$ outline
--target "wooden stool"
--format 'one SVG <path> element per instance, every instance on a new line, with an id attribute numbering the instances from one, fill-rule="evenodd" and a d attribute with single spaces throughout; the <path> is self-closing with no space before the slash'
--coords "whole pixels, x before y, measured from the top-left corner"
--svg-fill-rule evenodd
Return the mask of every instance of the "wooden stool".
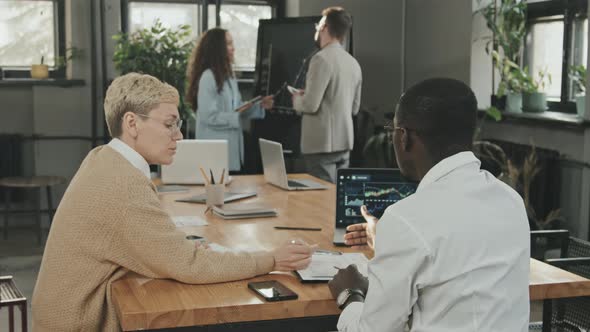
<path id="1" fill-rule="evenodd" d="M 23 332 L 27 332 L 27 301 L 20 291 L 16 286 L 11 276 L 0 276 L 0 310 L 4 307 L 8 307 L 9 313 L 9 332 L 14 332 L 14 306 L 19 307 L 21 314 L 21 328 Z"/>
<path id="2" fill-rule="evenodd" d="M 50 226 L 52 221 L 54 213 L 52 198 L 51 187 L 55 185 L 66 183 L 65 177 L 53 176 L 33 176 L 31 177 L 12 177 L 0 178 L 0 188 L 3 187 L 5 192 L 4 228 L 4 239 L 7 240 L 8 221 L 11 214 L 31 212 L 35 213 L 38 226 L 38 243 L 42 243 L 41 206 L 41 202 L 42 188 L 45 187 L 47 196 L 47 211 L 49 216 Z M 39 203 L 36 210 L 13 210 L 9 207 L 11 202 L 10 195 L 10 191 L 16 188 L 34 189 L 38 192 Z"/>

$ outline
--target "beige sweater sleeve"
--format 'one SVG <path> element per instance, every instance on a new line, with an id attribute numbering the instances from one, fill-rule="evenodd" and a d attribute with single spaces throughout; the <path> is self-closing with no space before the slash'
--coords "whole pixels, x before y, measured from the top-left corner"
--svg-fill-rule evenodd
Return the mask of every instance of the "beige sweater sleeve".
<path id="1" fill-rule="evenodd" d="M 218 252 L 201 248 L 197 249 L 192 241 L 186 240 L 184 233 L 176 229 L 168 214 L 163 210 L 156 194 L 153 189 L 143 183 L 130 185 L 127 206 L 120 207 L 124 212 L 120 220 L 115 223 L 108 223 L 113 226 L 111 232 L 113 247 L 107 250 L 111 259 L 117 264 L 142 275 L 153 278 L 171 278 L 182 282 L 195 284 L 223 282 L 249 278 L 270 272 L 274 265 L 274 257 L 268 253 L 250 253 Z"/>

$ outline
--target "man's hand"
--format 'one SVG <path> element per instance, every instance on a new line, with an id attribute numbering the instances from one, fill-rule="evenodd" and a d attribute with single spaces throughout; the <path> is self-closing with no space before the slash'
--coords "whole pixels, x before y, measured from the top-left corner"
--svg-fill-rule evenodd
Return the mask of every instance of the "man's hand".
<path id="1" fill-rule="evenodd" d="M 274 261 L 275 259 L 274 270 L 277 271 L 282 271 L 287 272 L 295 270 L 305 269 L 311 262 L 311 257 L 314 251 L 313 247 L 302 241 L 291 240 L 289 242 L 273 251 Z"/>
<path id="2" fill-rule="evenodd" d="M 367 223 L 356 224 L 348 226 L 347 229 L 348 233 L 344 235 L 345 244 L 351 246 L 356 249 L 363 249 L 367 246 L 374 250 L 374 241 L 376 234 L 376 226 L 378 219 L 369 213 L 365 205 L 361 206 L 361 213 Z"/>
<path id="3" fill-rule="evenodd" d="M 261 101 L 261 105 L 264 109 L 269 110 L 270 110 L 273 108 L 274 104 L 274 99 L 273 95 L 269 95 L 264 97 L 263 97 Z"/>
<path id="4" fill-rule="evenodd" d="M 338 273 L 334 277 L 328 284 L 330 290 L 334 298 L 335 298 L 344 290 L 348 288 L 355 288 L 361 290 L 366 296 L 368 289 L 369 283 L 367 278 L 360 273 L 355 265 L 353 264 L 344 269 L 339 269 Z"/>

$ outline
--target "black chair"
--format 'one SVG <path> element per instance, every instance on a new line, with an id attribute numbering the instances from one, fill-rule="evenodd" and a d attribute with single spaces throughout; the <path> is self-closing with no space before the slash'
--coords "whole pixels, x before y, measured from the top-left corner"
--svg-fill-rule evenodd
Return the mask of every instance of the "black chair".
<path id="1" fill-rule="evenodd" d="M 590 242 L 589 242 L 569 236 L 568 230 L 558 230 L 554 231 L 531 231 L 531 252 L 535 252 L 539 253 L 545 251 L 538 248 L 539 245 L 544 246 L 544 250 L 549 250 L 557 244 L 557 248 L 559 251 L 559 258 L 551 258 L 545 259 L 545 262 L 576 274 L 586 278 L 590 278 Z M 543 311 L 543 324 L 534 323 L 529 326 L 529 331 L 536 331 L 583 332 L 590 331 L 590 297 L 577 297 L 575 298 L 569 298 L 549 300 L 544 300 Z"/>

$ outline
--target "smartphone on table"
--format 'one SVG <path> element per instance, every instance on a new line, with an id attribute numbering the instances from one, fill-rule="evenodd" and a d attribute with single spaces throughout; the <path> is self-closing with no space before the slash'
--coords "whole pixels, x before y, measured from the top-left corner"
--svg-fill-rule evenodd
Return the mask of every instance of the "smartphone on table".
<path id="1" fill-rule="evenodd" d="M 298 295 L 294 292 L 281 283 L 275 280 L 270 280 L 272 281 L 252 282 L 248 283 L 248 287 L 259 295 L 263 297 L 267 301 L 279 301 L 297 299 Z"/>

